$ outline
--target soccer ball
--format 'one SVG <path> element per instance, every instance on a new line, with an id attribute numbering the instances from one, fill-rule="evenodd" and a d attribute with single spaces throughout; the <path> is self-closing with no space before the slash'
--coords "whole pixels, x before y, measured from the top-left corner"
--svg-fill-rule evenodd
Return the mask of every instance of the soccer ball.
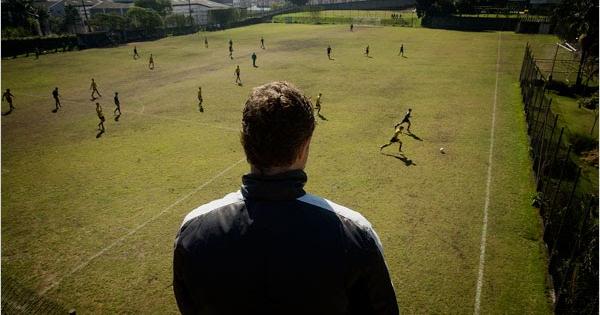
<path id="1" fill-rule="evenodd" d="M 443 147 L 439 149 L 440 153 L 445 154 L 444 148 Z"/>

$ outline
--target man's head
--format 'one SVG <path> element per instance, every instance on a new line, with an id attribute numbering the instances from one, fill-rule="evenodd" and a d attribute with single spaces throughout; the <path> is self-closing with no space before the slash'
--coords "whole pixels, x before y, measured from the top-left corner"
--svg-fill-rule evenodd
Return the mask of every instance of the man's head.
<path id="1" fill-rule="evenodd" d="M 277 169 L 281 171 L 304 168 L 308 155 L 308 148 L 315 124 L 312 106 L 309 99 L 300 92 L 296 87 L 285 81 L 278 81 L 254 88 L 244 107 L 242 121 L 241 142 L 244 148 L 248 162 L 252 165 L 254 170 L 267 174 L 278 173 Z"/>
<path id="2" fill-rule="evenodd" d="M 6 92 L 10 92 L 10 89 L 6 89 Z"/>
<path id="3" fill-rule="evenodd" d="M 115 96 L 118 96 L 118 92 L 115 92 Z"/>

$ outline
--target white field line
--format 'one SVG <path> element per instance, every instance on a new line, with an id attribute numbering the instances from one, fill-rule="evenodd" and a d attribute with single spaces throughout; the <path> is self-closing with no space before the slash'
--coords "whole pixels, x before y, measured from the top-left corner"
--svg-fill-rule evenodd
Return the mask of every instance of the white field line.
<path id="1" fill-rule="evenodd" d="M 204 183 L 178 199 L 174 202 L 149 219 L 138 225 L 133 229 L 107 246 L 100 250 L 83 262 L 75 267 L 41 291 L 39 296 L 44 296 L 47 292 L 56 287 L 66 278 L 86 267 L 94 260 L 108 251 L 123 241 L 143 228 L 148 224 L 154 221 L 164 214 L 172 208 L 185 200 L 211 183 L 245 160 L 246 159 L 240 159 Z"/>
<path id="2" fill-rule="evenodd" d="M 484 208 L 480 250 L 479 266 L 474 309 L 474 315 L 479 315 L 480 311 L 481 295 L 483 281 L 485 261 L 486 242 L 487 234 L 488 214 L 490 199 L 490 195 L 492 176 L 492 167 L 494 143 L 497 97 L 499 72 L 500 62 L 501 32 L 499 32 L 498 39 L 497 56 L 496 69 L 495 86 L 493 102 L 492 116 L 488 162 L 486 188 L 486 192 Z"/>

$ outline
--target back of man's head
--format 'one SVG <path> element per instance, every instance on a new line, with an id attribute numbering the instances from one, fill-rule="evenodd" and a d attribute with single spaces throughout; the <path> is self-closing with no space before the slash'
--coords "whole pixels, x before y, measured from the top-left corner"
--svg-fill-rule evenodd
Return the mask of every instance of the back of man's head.
<path id="1" fill-rule="evenodd" d="M 296 160 L 307 142 L 311 138 L 315 125 L 312 106 L 309 99 L 305 96 L 293 85 L 284 81 L 277 81 L 254 88 L 243 110 L 241 141 L 249 163 L 259 169 L 265 170 L 274 167 L 283 167 L 292 165 Z"/>

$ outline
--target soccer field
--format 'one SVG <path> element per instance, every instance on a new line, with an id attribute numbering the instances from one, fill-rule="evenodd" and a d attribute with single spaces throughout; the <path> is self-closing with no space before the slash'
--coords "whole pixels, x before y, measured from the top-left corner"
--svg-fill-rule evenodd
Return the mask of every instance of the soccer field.
<path id="1" fill-rule="evenodd" d="M 275 80 L 289 80 L 314 99 L 323 92 L 322 111 L 313 138 L 308 166 L 307 190 L 359 211 L 372 222 L 382 241 L 401 312 L 408 314 L 472 314 L 478 307 L 482 314 L 551 314 L 539 215 L 530 205 L 534 191 L 518 78 L 526 41 L 536 47 L 556 40 L 551 36 L 488 32 L 463 32 L 418 28 L 358 27 L 351 33 L 345 24 L 332 26 L 261 24 L 237 29 L 136 43 L 142 59 L 132 60 L 133 43 L 121 47 L 44 55 L 39 58 L 2 59 L 2 89 L 10 88 L 15 97 L 16 110 L 2 119 L 2 304 L 25 305 L 36 296 L 60 309 L 77 309 L 78 313 L 176 314 L 177 310 L 171 286 L 173 240 L 183 218 L 191 209 L 238 189 L 241 176 L 249 170 L 238 138 L 243 103 L 253 87 Z M 413 108 L 412 136 L 402 136 L 404 157 L 397 155 L 397 146 L 390 146 L 380 153 L 378 147 L 391 138 L 393 127 L 408 108 Z M 97 81 L 106 118 L 106 133 L 96 139 L 98 120 L 89 90 L 91 77 Z M 119 92 L 123 114 L 117 123 L 112 117 L 114 91 Z M 63 107 L 55 114 L 51 91 L 56 85 L 61 91 Z M 205 112 L 197 112 L 197 86 L 202 86 Z M 243 86 L 235 85 L 234 66 L 240 65 Z M 227 40 L 234 42 L 234 60 L 228 58 Z M 149 71 L 147 62 L 152 52 L 157 68 Z M 365 45 L 370 45 L 372 59 L 362 55 Z M 250 54 L 258 53 L 257 68 L 252 67 Z M 324 49 L 331 44 L 333 60 L 328 60 Z M 404 43 L 406 58 L 397 56 L 400 44 Z M 265 37 L 266 51 L 259 48 L 260 35 Z M 208 36 L 209 48 L 204 48 L 203 35 Z"/>

